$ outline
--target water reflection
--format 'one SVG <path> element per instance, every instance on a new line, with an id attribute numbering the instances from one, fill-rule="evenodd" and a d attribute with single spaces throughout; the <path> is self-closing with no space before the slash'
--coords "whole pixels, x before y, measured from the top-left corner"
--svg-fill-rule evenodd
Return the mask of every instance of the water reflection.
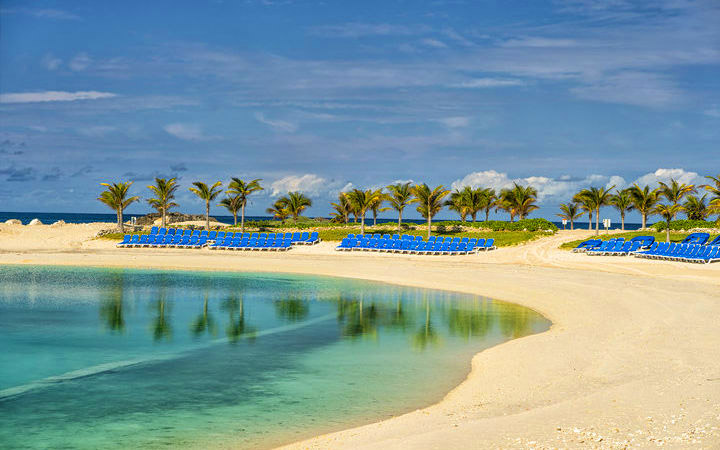
<path id="1" fill-rule="evenodd" d="M 247 338 L 251 341 L 255 339 L 255 334 L 257 330 L 255 327 L 246 323 L 245 318 L 244 302 L 241 296 L 232 296 L 223 300 L 221 308 L 228 313 L 228 324 L 226 327 L 226 334 L 231 343 L 235 343 L 242 338 Z"/>
<path id="2" fill-rule="evenodd" d="M 354 340 L 378 340 L 383 332 L 406 334 L 410 346 L 419 352 L 441 345 L 445 336 L 459 337 L 465 340 L 484 338 L 492 333 L 508 338 L 522 337 L 535 332 L 543 318 L 531 310 L 514 305 L 470 296 L 461 301 L 442 292 L 386 287 L 373 291 L 355 291 L 351 295 L 341 290 L 329 295 L 318 296 L 312 291 L 291 291 L 275 290 L 270 294 L 271 302 L 253 300 L 254 309 L 264 311 L 267 303 L 273 306 L 259 318 L 249 314 L 244 295 L 257 292 L 258 286 L 230 285 L 220 289 L 207 278 L 199 287 L 195 283 L 191 289 L 178 289 L 177 281 L 171 274 L 157 275 L 143 286 L 152 291 L 148 304 L 151 337 L 156 342 L 170 342 L 173 337 L 173 305 L 186 307 L 198 300 L 197 312 L 181 319 L 190 323 L 187 327 L 193 339 L 217 336 L 219 326 L 216 317 L 225 315 L 224 332 L 231 344 L 244 339 L 253 341 L 261 329 L 286 323 L 301 323 L 321 313 L 326 315 L 328 307 L 335 311 L 339 338 Z M 112 333 L 122 334 L 126 327 L 126 303 L 130 302 L 128 291 L 132 293 L 136 285 L 129 286 L 126 277 L 121 273 L 112 273 L 103 281 L 99 315 L 105 329 Z M 267 323 L 268 311 L 279 323 L 274 324 Z"/>
<path id="3" fill-rule="evenodd" d="M 100 302 L 99 315 L 106 328 L 112 332 L 117 332 L 122 333 L 125 327 L 124 310 L 124 284 L 123 275 L 118 273 L 113 273 L 109 278 L 106 286 L 105 293 Z"/>

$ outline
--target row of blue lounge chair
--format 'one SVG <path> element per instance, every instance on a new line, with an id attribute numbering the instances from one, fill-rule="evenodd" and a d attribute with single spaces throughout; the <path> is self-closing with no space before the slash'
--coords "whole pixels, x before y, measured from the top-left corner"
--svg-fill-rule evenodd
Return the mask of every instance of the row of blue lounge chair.
<path id="1" fill-rule="evenodd" d="M 401 235 L 357 235 L 349 234 L 335 250 L 340 251 L 375 251 L 397 253 L 432 255 L 454 255 L 475 253 L 479 251 L 495 250 L 494 239 L 460 238 L 430 236 L 428 240 L 424 241 L 421 236 Z"/>
<path id="2" fill-rule="evenodd" d="M 637 236 L 626 242 L 622 237 L 603 241 L 599 239 L 593 239 L 583 242 L 575 248 L 573 252 L 583 252 L 588 255 L 617 256 L 633 255 L 639 257 L 690 262 L 704 262 L 709 263 L 719 261 L 718 252 L 720 248 L 720 235 L 708 243 L 710 235 L 706 233 L 692 233 L 680 243 L 656 243 L 653 236 Z"/>
<path id="3" fill-rule="evenodd" d="M 210 231 L 171 229 L 166 232 L 161 233 L 157 231 L 165 231 L 164 227 L 158 230 L 154 226 L 149 235 L 125 235 L 123 241 L 117 244 L 118 247 L 164 247 L 187 248 L 200 248 L 204 246 L 213 244 L 219 241 L 232 243 L 236 240 L 242 240 L 269 241 L 274 242 L 278 240 L 282 242 L 290 241 L 291 245 L 310 245 L 318 243 L 320 240 L 317 232 L 273 233 L 263 233 Z"/>

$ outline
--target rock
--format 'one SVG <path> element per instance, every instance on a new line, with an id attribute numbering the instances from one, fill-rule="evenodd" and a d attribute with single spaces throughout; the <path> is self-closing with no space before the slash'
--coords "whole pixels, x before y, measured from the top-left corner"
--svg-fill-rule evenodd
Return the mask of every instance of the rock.
<path id="1" fill-rule="evenodd" d="M 22 225 L 22 223 L 20 220 L 16 219 L 10 219 L 6 221 L 3 223 L 10 225 Z"/>
<path id="2" fill-rule="evenodd" d="M 59 220 L 55 222 L 50 226 L 54 227 L 58 227 L 66 224 L 67 223 L 63 220 Z"/>
<path id="3" fill-rule="evenodd" d="M 28 223 L 29 226 L 39 225 L 43 225 L 43 224 L 39 219 L 35 218 Z"/>

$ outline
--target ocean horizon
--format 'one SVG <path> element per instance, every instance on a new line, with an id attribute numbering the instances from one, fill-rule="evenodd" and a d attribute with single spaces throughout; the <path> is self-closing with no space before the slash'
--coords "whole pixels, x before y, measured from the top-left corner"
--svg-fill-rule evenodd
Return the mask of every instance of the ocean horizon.
<path id="1" fill-rule="evenodd" d="M 25 225 L 35 218 L 39 219 L 43 224 L 51 224 L 57 221 L 62 220 L 67 223 L 82 223 L 105 222 L 115 223 L 116 219 L 116 215 L 112 213 L 59 213 L 37 212 L 0 212 L 0 223 L 4 222 L 11 219 L 18 219 Z M 229 215 L 215 215 L 211 214 L 211 217 L 222 223 L 233 224 L 233 217 Z M 246 221 L 269 221 L 274 220 L 271 216 L 246 216 Z M 641 223 L 625 223 L 625 229 L 631 231 L 640 229 Z M 397 219 L 391 218 L 377 218 L 378 224 L 395 223 Z M 418 224 L 425 224 L 425 219 L 407 219 L 403 218 L 403 222 Z M 587 229 L 587 222 L 581 220 L 575 223 L 575 229 Z M 141 217 L 147 214 L 135 214 L 127 213 L 123 215 L 126 221 L 131 217 Z M 614 221 L 610 229 L 619 229 L 620 225 L 619 221 Z M 562 223 L 557 221 L 550 221 L 560 229 L 563 229 Z M 366 219 L 366 225 L 371 224 L 373 219 Z M 455 219 L 436 219 L 437 223 L 444 220 L 457 220 Z M 329 216 L 324 218 L 330 220 Z"/>

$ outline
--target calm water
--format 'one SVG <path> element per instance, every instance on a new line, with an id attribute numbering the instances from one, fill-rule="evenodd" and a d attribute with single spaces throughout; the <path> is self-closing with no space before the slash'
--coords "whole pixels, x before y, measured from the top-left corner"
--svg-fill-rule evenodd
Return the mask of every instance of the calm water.
<path id="1" fill-rule="evenodd" d="M 95 448 L 220 447 L 231 444 L 244 448 L 265 447 L 394 415 L 435 402 L 465 378 L 473 353 L 506 340 L 546 330 L 550 323 L 532 310 L 475 296 L 340 279 L 286 275 L 171 272 L 133 270 L 25 267 L 0 269 L 0 443 L 2 448 Z"/>

